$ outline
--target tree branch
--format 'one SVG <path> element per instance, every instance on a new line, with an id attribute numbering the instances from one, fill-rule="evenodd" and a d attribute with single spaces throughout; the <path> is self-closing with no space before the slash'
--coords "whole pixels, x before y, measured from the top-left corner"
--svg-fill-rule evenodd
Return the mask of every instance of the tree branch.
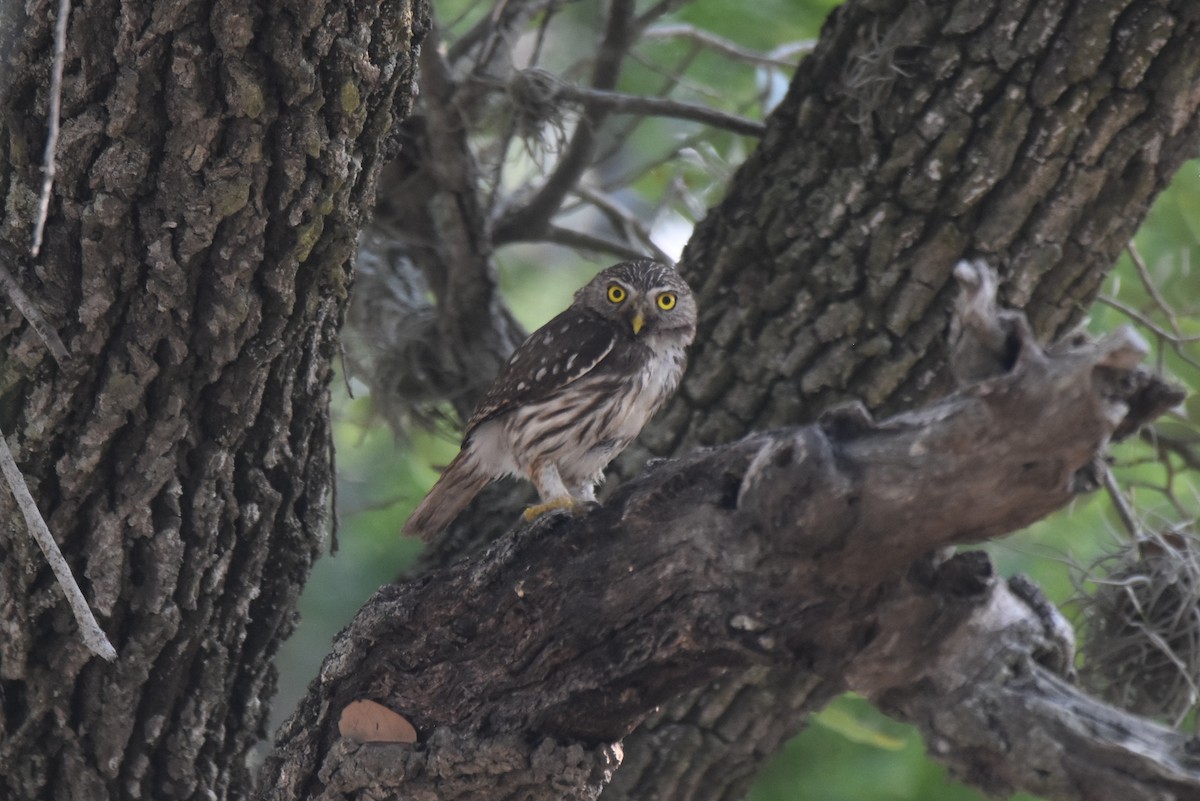
<path id="1" fill-rule="evenodd" d="M 782 58 L 775 53 L 762 53 L 741 46 L 730 40 L 689 24 L 678 23 L 653 26 L 645 29 L 643 36 L 647 38 L 681 38 L 698 43 L 724 56 L 752 64 L 777 67 L 787 69 L 795 69 L 796 59 Z M 801 56 L 811 52 L 816 42 L 797 42 L 786 47 L 786 52 L 795 56 Z"/>
<path id="2" fill-rule="evenodd" d="M 582 200 L 596 208 L 609 222 L 613 229 L 624 234 L 627 240 L 635 240 L 651 252 L 655 259 L 664 263 L 674 265 L 675 260 L 653 241 L 651 233 L 652 222 L 657 215 L 653 214 L 640 217 L 613 197 L 598 189 L 591 188 L 582 182 L 576 189 L 576 193 Z"/>
<path id="3" fill-rule="evenodd" d="M 1058 675 L 1071 656 L 1048 631 L 1042 611 L 1011 583 L 997 580 L 984 554 L 970 553 L 953 558 L 925 577 L 913 572 L 893 598 L 880 605 L 880 634 L 854 665 L 849 686 L 873 699 L 888 713 L 917 724 L 925 738 L 932 756 L 949 767 L 953 776 L 998 798 L 1020 790 L 1063 801 L 1166 801 L 1194 797 L 1200 788 L 1200 752 L 1195 739 L 1101 703 Z"/>
<path id="4" fill-rule="evenodd" d="M 622 259 L 639 259 L 646 258 L 646 253 L 623 243 L 564 227 L 552 225 L 542 237 L 543 241 L 549 242 L 567 247 L 614 255 Z"/>
<path id="5" fill-rule="evenodd" d="M 392 123 L 411 106 L 418 48 L 428 22 L 423 3 L 351 1 L 306 6 L 302 13 L 227 3 L 138 9 L 76 3 L 68 39 L 54 190 L 37 267 L 17 275 L 28 288 L 36 275 L 38 306 L 71 346 L 71 360 L 60 369 L 51 364 L 8 304 L 0 300 L 0 420 L 49 533 L 35 523 L 33 504 L 20 503 L 46 546 L 56 539 L 121 659 L 108 664 L 82 648 L 58 582 L 75 596 L 61 564 L 45 564 L 6 488 L 0 490 L 0 654 L 4 701 L 0 710 L 0 798 L 225 798 L 244 794 L 249 778 L 247 758 L 266 728 L 279 644 L 295 626 L 297 597 L 327 537 L 330 488 L 328 387 L 352 276 L 354 240 L 370 210 Z M 5 153 L 39 154 L 45 133 L 29 123 L 46 97 L 55 20 L 41 2 L 20 20 L 20 35 L 5 53 Z M 6 200 L 3 240 L 24 251 L 41 178 L 26 158 L 3 158 L 0 169 Z"/>
<path id="6" fill-rule="evenodd" d="M 862 398 L 873 410 L 907 408 L 943 391 L 945 325 L 950 267 L 963 254 L 983 252 L 1004 266 L 1006 299 L 1030 308 L 1035 330 L 1046 333 L 1074 324 L 1157 192 L 1195 148 L 1198 132 L 1194 47 L 1197 20 L 1187 0 L 1138 1 L 1107 17 L 1086 5 L 1018 0 L 987 16 L 975 0 L 942 3 L 846 2 L 827 22 L 819 48 L 802 63 L 789 94 L 768 122 L 769 133 L 727 188 L 726 200 L 698 228 L 682 268 L 702 299 L 701 331 L 683 388 L 628 456 L 622 476 L 632 475 L 643 457 L 730 440 L 752 429 L 794 424 L 847 397 Z M 615 800 L 630 769 L 644 766 L 646 782 L 627 798 L 665 797 L 682 771 L 709 778 L 690 798 L 718 798 L 735 791 L 726 781 L 729 753 L 713 721 L 769 710 L 773 719 L 748 732 L 739 747 L 748 760 L 773 752 L 783 730 L 797 728 L 816 701 L 778 692 L 788 684 L 778 676 L 758 687 L 738 673 L 691 707 L 673 705 L 624 742 L 632 756 L 605 794 Z M 749 689 L 732 701 L 722 695 L 733 686 Z M 446 547 L 442 564 L 455 560 L 462 550 Z M 1127 42 L 1154 43 L 1150 49 L 1122 46 Z"/>
<path id="7" fill-rule="evenodd" d="M 1040 518 L 1096 485 L 1093 464 L 1110 436 L 1132 413 L 1157 414 L 1140 396 L 1162 386 L 1135 368 L 1145 346 L 1125 329 L 1099 342 L 1041 349 L 1021 316 L 1001 314 L 994 320 L 964 318 L 958 351 L 981 350 L 968 360 L 978 381 L 930 408 L 875 424 L 860 406 L 843 407 L 816 425 L 765 433 L 657 465 L 621 488 L 605 504 L 577 517 L 555 514 L 512 532 L 478 556 L 411 583 L 381 589 L 343 633 L 265 766 L 263 799 L 295 799 L 321 785 L 325 798 L 349 798 L 402 784 L 407 794 L 436 790 L 442 799 L 470 794 L 470 783 L 490 782 L 494 798 L 593 798 L 611 776 L 618 742 L 663 701 L 733 670 L 775 665 L 843 687 L 849 679 L 874 689 L 856 660 L 873 658 L 885 642 L 896 665 L 920 660 L 929 644 L 909 641 L 914 650 L 902 654 L 880 626 L 910 566 L 931 549 L 1000 536 Z M 344 706 L 362 698 L 376 701 L 399 713 L 417 729 L 420 744 L 362 748 L 338 738 L 337 719 Z M 482 755 L 472 763 L 480 772 L 463 778 L 451 769 L 465 751 Z M 995 350 L 995 330 L 1003 330 L 1005 347 Z M 546 784 L 548 774 L 573 778 Z"/>
<path id="8" fill-rule="evenodd" d="M 492 239 L 496 244 L 529 239 L 543 231 L 568 194 L 591 163 L 595 148 L 597 131 L 607 115 L 605 110 L 588 106 L 581 117 L 571 142 L 551 175 L 528 202 L 504 215 L 496 224 Z M 598 51 L 592 77 L 592 88 L 596 90 L 610 90 L 616 85 L 621 63 L 630 44 L 635 3 L 630 0 L 613 0 L 604 38 Z"/>
<path id="9" fill-rule="evenodd" d="M 397 432 L 405 431 L 414 421 L 429 425 L 442 414 L 447 400 L 464 421 L 502 363 L 525 335 L 499 296 L 486 211 L 477 190 L 477 168 L 468 140 L 457 86 L 433 36 L 421 53 L 423 115 L 404 127 L 405 145 L 384 175 L 385 192 L 374 220 L 359 240 L 358 279 L 347 327 L 352 364 Z M 436 308 L 428 300 L 430 288 L 436 297 Z"/>
<path id="10" fill-rule="evenodd" d="M 555 94 L 564 99 L 581 103 L 593 110 L 601 110 L 618 113 L 668 117 L 693 121 L 746 136 L 761 137 L 766 129 L 763 123 L 703 106 L 660 97 L 650 97 L 578 87 L 564 82 L 555 86 Z"/>
<path id="11" fill-rule="evenodd" d="M 41 250 L 43 233 L 49 209 L 50 199 L 56 170 L 57 146 L 60 128 L 62 79 L 64 66 L 68 21 L 71 9 L 71 0 L 58 0 L 54 32 L 54 47 L 48 103 L 47 135 L 44 152 L 43 174 L 34 226 L 30 255 L 36 258 Z"/>

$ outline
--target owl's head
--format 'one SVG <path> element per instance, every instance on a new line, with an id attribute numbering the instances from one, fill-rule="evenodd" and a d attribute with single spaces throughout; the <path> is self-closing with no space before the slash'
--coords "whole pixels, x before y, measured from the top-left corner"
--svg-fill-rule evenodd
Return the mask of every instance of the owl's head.
<path id="1" fill-rule="evenodd" d="M 695 335 L 697 318 L 697 306 L 690 288 L 672 268 L 650 259 L 619 263 L 600 272 L 575 294 L 575 305 L 581 305 L 613 322 L 636 338 L 680 338 L 684 344 L 690 343 Z"/>

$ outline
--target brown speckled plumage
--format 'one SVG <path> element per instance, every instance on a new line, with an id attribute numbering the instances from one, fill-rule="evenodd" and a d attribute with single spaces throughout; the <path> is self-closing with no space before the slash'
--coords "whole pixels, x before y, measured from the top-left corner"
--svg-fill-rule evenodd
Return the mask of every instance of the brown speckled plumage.
<path id="1" fill-rule="evenodd" d="M 696 306 L 691 291 L 673 269 L 653 261 L 623 262 L 603 271 L 576 293 L 573 305 L 530 335 L 508 360 L 466 426 L 461 451 L 405 524 L 404 533 L 430 538 L 444 529 L 488 482 L 507 474 L 532 480 L 546 504 L 567 505 L 594 500 L 595 487 L 609 462 L 629 445 L 678 384 L 686 364 L 685 349 L 696 333 Z"/>

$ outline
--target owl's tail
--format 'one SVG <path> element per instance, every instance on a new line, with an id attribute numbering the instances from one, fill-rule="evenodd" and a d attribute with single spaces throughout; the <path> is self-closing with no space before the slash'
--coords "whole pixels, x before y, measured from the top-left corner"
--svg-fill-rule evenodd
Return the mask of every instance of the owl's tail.
<path id="1" fill-rule="evenodd" d="M 403 534 L 409 536 L 420 536 L 422 540 L 428 542 L 445 529 L 471 500 L 491 481 L 492 476 L 480 466 L 477 459 L 470 449 L 464 448 L 452 461 L 426 496 L 416 508 L 403 527 Z"/>

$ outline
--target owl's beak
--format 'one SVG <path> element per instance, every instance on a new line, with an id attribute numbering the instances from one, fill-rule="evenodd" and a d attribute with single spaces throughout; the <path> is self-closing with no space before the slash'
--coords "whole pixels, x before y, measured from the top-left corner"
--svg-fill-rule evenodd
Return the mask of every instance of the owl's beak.
<path id="1" fill-rule="evenodd" d="M 645 323 L 645 318 L 642 312 L 640 310 L 635 312 L 631 320 L 633 331 L 635 335 L 639 334 Z"/>

